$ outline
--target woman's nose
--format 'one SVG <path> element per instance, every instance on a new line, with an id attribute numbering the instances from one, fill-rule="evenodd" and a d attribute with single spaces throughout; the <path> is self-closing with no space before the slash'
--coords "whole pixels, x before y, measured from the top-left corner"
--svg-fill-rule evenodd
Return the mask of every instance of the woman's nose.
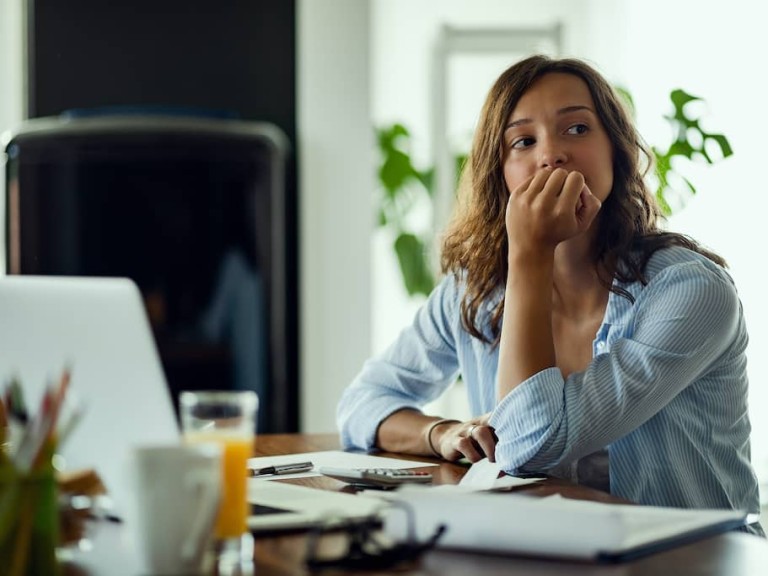
<path id="1" fill-rule="evenodd" d="M 568 158 L 566 153 L 562 146 L 558 146 L 555 142 L 545 142 L 540 144 L 540 161 L 539 163 L 541 168 L 549 167 L 550 168 L 555 168 L 563 165 L 567 162 Z"/>

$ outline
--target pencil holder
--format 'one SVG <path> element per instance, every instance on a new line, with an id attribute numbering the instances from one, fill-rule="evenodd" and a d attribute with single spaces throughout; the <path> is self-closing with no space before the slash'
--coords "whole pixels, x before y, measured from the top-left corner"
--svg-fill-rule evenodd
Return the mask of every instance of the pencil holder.
<path id="1" fill-rule="evenodd" d="M 8 576 L 44 576 L 61 574 L 56 554 L 59 521 L 58 517 L 57 486 L 53 468 L 49 460 L 29 473 L 22 474 L 9 463 L 0 464 L 0 558 Z"/>

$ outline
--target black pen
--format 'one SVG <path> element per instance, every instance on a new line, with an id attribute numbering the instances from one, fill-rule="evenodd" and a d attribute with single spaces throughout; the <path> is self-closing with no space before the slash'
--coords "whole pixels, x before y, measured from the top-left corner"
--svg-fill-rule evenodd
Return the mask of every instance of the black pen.
<path id="1" fill-rule="evenodd" d="M 312 470 L 313 466 L 312 462 L 306 461 L 308 462 L 302 462 L 287 464 L 270 466 L 251 470 L 251 475 L 255 476 L 276 475 L 281 475 L 305 472 Z"/>

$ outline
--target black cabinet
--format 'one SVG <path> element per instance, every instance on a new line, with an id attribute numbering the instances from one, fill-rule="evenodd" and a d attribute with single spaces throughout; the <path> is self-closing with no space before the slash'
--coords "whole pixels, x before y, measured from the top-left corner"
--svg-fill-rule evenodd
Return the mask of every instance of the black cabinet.
<path id="1" fill-rule="evenodd" d="M 257 372 L 263 380 L 260 431 L 289 432 L 298 430 L 298 240 L 296 192 L 295 4 L 293 0 L 162 1 L 30 0 L 28 16 L 28 122 L 8 147 L 7 260 L 11 273 L 123 275 L 133 278 L 142 290 L 171 389 L 239 387 Z M 234 311 L 220 301 L 241 302 Z M 246 334 L 247 345 L 232 333 Z M 211 319 L 223 315 L 230 323 Z"/>

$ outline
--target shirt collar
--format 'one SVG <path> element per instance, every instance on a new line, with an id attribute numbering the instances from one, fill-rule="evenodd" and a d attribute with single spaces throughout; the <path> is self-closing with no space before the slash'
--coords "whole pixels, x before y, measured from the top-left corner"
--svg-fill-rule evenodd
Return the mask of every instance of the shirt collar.
<path id="1" fill-rule="evenodd" d="M 625 323 L 625 317 L 635 304 L 625 296 L 613 291 L 609 292 L 609 298 L 603 322 L 605 324 L 615 325 Z M 613 289 L 621 288 L 630 294 L 636 303 L 644 286 L 638 281 L 627 283 L 614 279 L 613 284 Z"/>

